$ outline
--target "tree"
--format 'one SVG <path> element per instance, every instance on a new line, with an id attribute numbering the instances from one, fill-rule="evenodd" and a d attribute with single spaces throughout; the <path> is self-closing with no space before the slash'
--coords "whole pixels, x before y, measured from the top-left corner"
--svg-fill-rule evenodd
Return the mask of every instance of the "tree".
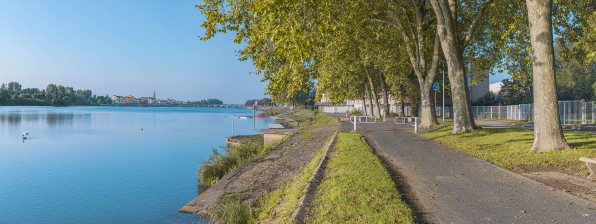
<path id="1" fill-rule="evenodd" d="M 440 46 L 436 28 L 429 12 L 427 2 L 418 0 L 409 2 L 388 0 L 381 0 L 386 6 L 379 11 L 387 11 L 386 19 L 378 18 L 373 18 L 373 20 L 388 24 L 395 29 L 396 33 L 403 38 L 403 47 L 408 56 L 415 75 L 417 76 L 421 97 L 422 121 L 421 126 L 426 127 L 434 126 L 438 124 L 436 117 L 434 101 L 432 99 L 432 84 L 437 74 Z"/>
<path id="2" fill-rule="evenodd" d="M 472 115 L 469 94 L 467 87 L 468 86 L 464 63 L 464 51 L 469 44 L 478 25 L 486 9 L 493 0 L 488 0 L 479 6 L 476 10 L 469 8 L 463 12 L 470 11 L 476 14 L 466 33 L 462 33 L 458 28 L 461 24 L 461 10 L 457 10 L 463 6 L 452 0 L 430 0 L 437 20 L 438 36 L 441 42 L 442 49 L 447 62 L 452 92 L 454 119 L 454 128 L 452 133 L 463 133 L 472 131 L 477 128 Z"/>
<path id="3" fill-rule="evenodd" d="M 596 100 L 595 94 L 596 74 L 596 61 L 582 59 L 570 54 L 580 48 L 579 43 L 571 43 L 562 38 L 557 38 L 555 44 L 555 56 L 556 74 L 557 92 L 558 100 L 580 100 L 584 99 L 589 100 Z"/>
<path id="4" fill-rule="evenodd" d="M 245 106 L 253 106 L 254 105 L 256 100 L 248 100 L 245 102 Z"/>
<path id="5" fill-rule="evenodd" d="M 563 134 L 558 111 L 559 111 L 557 97 L 555 62 L 553 40 L 552 13 L 553 0 L 526 0 L 528 10 L 528 14 L 532 51 L 532 55 L 534 98 L 534 132 L 535 136 L 534 143 L 530 151 L 537 152 L 555 151 L 572 148 L 568 144 Z"/>
<path id="6" fill-rule="evenodd" d="M 481 97 L 476 100 L 477 101 L 472 102 L 472 105 L 475 106 L 496 106 L 501 104 L 502 102 L 502 98 L 500 95 L 496 94 L 491 91 L 489 91 Z"/>
<path id="7" fill-rule="evenodd" d="M 272 106 L 272 102 L 271 99 L 267 98 L 263 98 L 261 101 L 261 104 L 267 106 Z"/>
<path id="8" fill-rule="evenodd" d="M 207 102 L 207 104 L 218 105 L 220 105 L 224 103 L 220 100 L 216 99 L 208 99 Z"/>
<path id="9" fill-rule="evenodd" d="M 13 94 L 14 93 L 19 93 L 21 90 L 22 85 L 17 82 L 11 82 L 9 83 L 8 84 L 8 89 L 7 89 L 9 93 Z"/>
<path id="10" fill-rule="evenodd" d="M 9 103 L 10 98 L 10 94 L 8 92 L 5 88 L 0 88 L 0 105 L 8 105 Z M 2 86 L 4 87 L 4 83 Z"/>
<path id="11" fill-rule="evenodd" d="M 519 80 L 510 79 L 506 79 L 502 81 L 502 86 L 500 91 L 498 95 L 502 98 L 503 105 L 529 104 L 533 102 L 533 93 L 532 82 L 528 80 L 523 81 Z"/>

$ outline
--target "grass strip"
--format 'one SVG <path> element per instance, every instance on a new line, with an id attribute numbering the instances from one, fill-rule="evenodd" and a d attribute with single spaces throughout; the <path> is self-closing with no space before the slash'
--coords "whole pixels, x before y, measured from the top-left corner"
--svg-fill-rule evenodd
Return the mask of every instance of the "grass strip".
<path id="1" fill-rule="evenodd" d="M 498 127 L 485 127 L 471 133 L 453 135 L 451 133 L 453 125 L 439 125 L 437 130 L 422 136 L 473 156 L 489 161 L 494 164 L 510 169 L 514 169 L 514 166 L 528 166 L 536 168 L 543 167 L 559 168 L 560 167 L 567 167 L 574 164 L 583 164 L 578 159 L 581 157 L 596 157 L 596 134 L 589 132 L 564 132 L 565 137 L 570 145 L 574 147 L 574 149 L 551 152 L 535 153 L 537 152 L 529 152 L 534 140 L 534 130 L 530 129 Z M 583 167 L 582 171 L 573 173 L 577 175 L 586 175 L 590 173 Z"/>
<path id="2" fill-rule="evenodd" d="M 317 193 L 317 198 L 314 203 L 314 216 L 309 217 L 306 223 L 349 223 L 353 222 L 374 223 L 414 223 L 414 213 L 401 198 L 396 186 L 389 173 L 379 159 L 373 152 L 372 148 L 357 134 L 339 133 L 337 143 L 328 163 L 324 180 L 318 188 Z"/>
<path id="3" fill-rule="evenodd" d="M 314 157 L 296 176 L 276 190 L 265 195 L 260 201 L 258 214 L 257 216 L 260 223 L 287 223 L 291 215 L 298 207 L 297 202 L 305 193 L 303 190 L 321 159 L 324 155 L 327 144 L 333 139 L 330 137 L 321 149 L 316 153 Z"/>

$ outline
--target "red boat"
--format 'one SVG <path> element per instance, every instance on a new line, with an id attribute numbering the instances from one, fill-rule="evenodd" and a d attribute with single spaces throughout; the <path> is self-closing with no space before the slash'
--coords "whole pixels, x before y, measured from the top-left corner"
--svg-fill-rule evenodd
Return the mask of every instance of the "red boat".
<path id="1" fill-rule="evenodd" d="M 256 117 L 265 117 L 265 114 L 263 113 L 259 114 L 256 114 Z"/>

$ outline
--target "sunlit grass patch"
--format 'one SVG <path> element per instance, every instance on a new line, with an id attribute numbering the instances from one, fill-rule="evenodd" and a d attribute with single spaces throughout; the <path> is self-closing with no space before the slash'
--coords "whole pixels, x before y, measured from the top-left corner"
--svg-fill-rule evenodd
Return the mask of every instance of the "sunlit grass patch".
<path id="1" fill-rule="evenodd" d="M 513 128 L 497 127 L 486 127 L 471 133 L 461 134 L 455 135 L 451 133 L 453 125 L 440 125 L 436 131 L 423 135 L 423 137 L 430 139 L 479 158 L 487 160 L 495 164 L 509 169 L 513 169 L 514 165 L 519 166 L 546 167 L 565 167 L 575 164 L 583 164 L 578 159 L 581 157 L 596 157 L 596 134 L 589 132 L 563 132 L 568 142 L 574 149 L 552 152 L 542 152 L 544 153 L 529 152 L 534 140 L 534 131 L 531 129 Z"/>
<path id="2" fill-rule="evenodd" d="M 373 154 L 373 150 L 361 139 L 361 135 L 355 134 L 340 133 L 335 148 L 328 163 L 324 180 L 318 188 L 317 195 L 313 209 L 315 214 L 306 221 L 306 223 L 348 223 L 352 222 L 373 223 L 414 223 L 414 216 L 413 212 L 402 199 L 390 175 L 377 156 Z"/>
<path id="3" fill-rule="evenodd" d="M 242 199 L 241 196 L 227 196 L 218 198 L 218 202 L 211 212 L 209 216 L 209 220 L 224 224 L 246 224 L 255 222 L 254 213 L 250 206 L 242 203 Z"/>
<path id="4" fill-rule="evenodd" d="M 260 223 L 287 223 L 291 215 L 298 207 L 297 203 L 300 197 L 305 194 L 303 190 L 317 165 L 324 154 L 325 148 L 323 148 L 317 152 L 314 157 L 296 176 L 276 190 L 265 195 L 261 200 L 259 204 L 260 208 L 259 207 L 258 217 Z M 331 140 L 330 138 L 327 142 Z"/>
<path id="5" fill-rule="evenodd" d="M 202 159 L 202 165 L 199 169 L 199 172 L 197 178 L 200 184 L 205 186 L 209 186 L 213 185 L 228 173 L 247 162 L 264 151 L 264 148 L 258 144 L 253 144 L 246 143 L 234 148 L 228 152 L 221 154 L 217 149 L 213 149 L 213 155 L 207 160 Z"/>

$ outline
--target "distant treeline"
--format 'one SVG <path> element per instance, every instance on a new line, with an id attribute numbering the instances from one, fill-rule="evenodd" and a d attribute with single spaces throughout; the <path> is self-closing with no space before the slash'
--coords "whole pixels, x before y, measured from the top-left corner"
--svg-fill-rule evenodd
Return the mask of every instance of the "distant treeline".
<path id="1" fill-rule="evenodd" d="M 20 105 L 43 106 L 69 106 L 73 105 L 86 106 L 105 104 L 110 104 L 111 100 L 108 95 L 102 96 L 97 96 L 90 90 L 74 90 L 73 87 L 64 86 L 60 85 L 50 84 L 45 89 L 31 88 L 22 89 L 22 85 L 17 82 L 11 82 L 7 84 L 2 83 L 0 87 L 0 105 Z"/>
<path id="2" fill-rule="evenodd" d="M 179 106 L 187 106 L 191 107 L 196 106 L 217 105 L 219 105 L 223 104 L 223 101 L 216 99 L 206 99 L 208 100 L 202 99 L 204 100 L 196 101 L 189 101 Z"/>

